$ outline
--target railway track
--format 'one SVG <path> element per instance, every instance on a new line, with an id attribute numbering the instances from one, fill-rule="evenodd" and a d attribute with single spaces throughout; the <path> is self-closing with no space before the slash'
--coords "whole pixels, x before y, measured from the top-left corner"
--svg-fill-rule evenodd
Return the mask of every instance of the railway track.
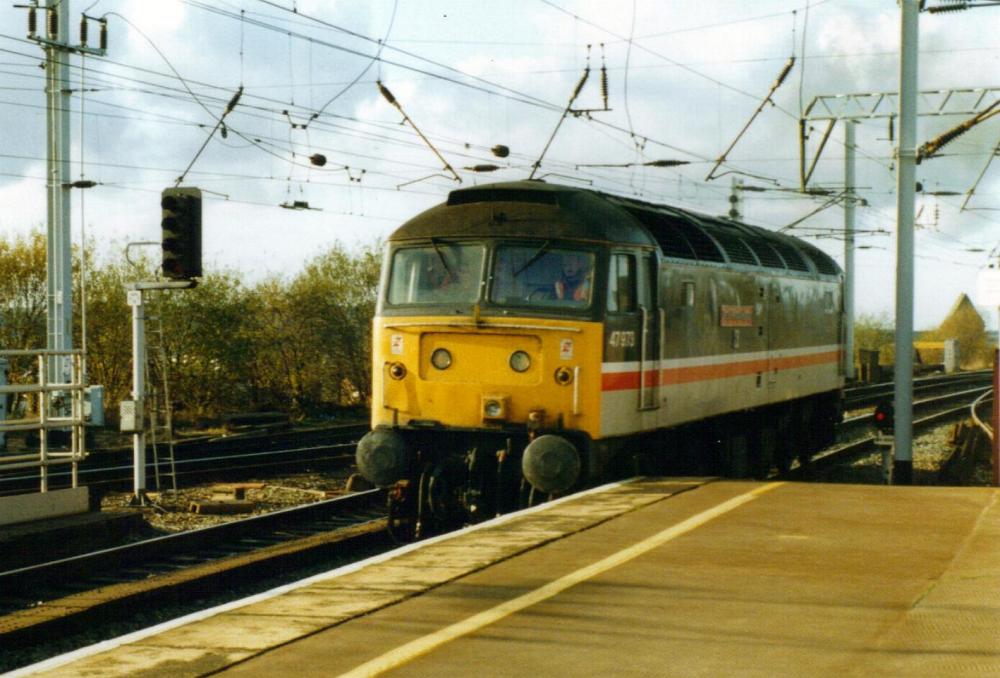
<path id="1" fill-rule="evenodd" d="M 356 442 L 369 428 L 366 422 L 297 430 L 251 432 L 225 436 L 197 438 L 175 443 L 175 462 L 178 484 L 237 477 L 246 473 L 261 475 L 272 469 L 280 472 L 312 465 L 352 463 Z M 88 486 L 96 496 L 110 490 L 130 488 L 132 483 L 132 449 L 96 450 L 80 465 L 79 484 Z M 0 495 L 37 490 L 39 482 L 37 470 L 0 473 Z M 161 456 L 158 469 L 154 463 L 151 451 L 147 451 L 147 477 L 152 485 L 158 471 L 161 478 L 168 478 L 170 464 Z M 65 467 L 52 467 L 49 473 L 50 488 L 69 487 L 71 472 Z M 169 486 L 169 478 L 162 483 Z"/>
<path id="2" fill-rule="evenodd" d="M 841 437 L 848 440 L 821 453 L 813 458 L 807 466 L 796 466 L 785 476 L 794 479 L 821 477 L 828 470 L 836 466 L 845 464 L 872 453 L 878 449 L 878 438 L 869 432 L 873 424 L 873 414 L 865 414 L 845 420 L 838 432 Z M 943 422 L 969 416 L 970 405 L 981 400 L 991 390 L 991 386 L 983 386 L 945 395 L 922 399 L 914 403 L 914 418 L 913 423 L 914 433 L 926 430 Z"/>
<path id="3" fill-rule="evenodd" d="M 350 562 L 374 550 L 388 547 L 383 492 L 371 490 L 211 527 L 169 535 L 83 555 L 0 573 L 0 648 L 11 649 L 37 643 L 42 639 L 69 635 L 133 615 L 138 608 L 153 608 L 209 595 L 317 563 Z"/>
<path id="4" fill-rule="evenodd" d="M 992 370 L 978 370 L 947 375 L 936 375 L 914 379 L 914 396 L 929 397 L 942 391 L 947 391 L 956 388 L 988 385 L 992 383 Z M 844 411 L 850 411 L 873 406 L 883 399 L 892 396 L 894 392 L 894 382 L 882 383 L 853 387 L 844 390 Z"/>

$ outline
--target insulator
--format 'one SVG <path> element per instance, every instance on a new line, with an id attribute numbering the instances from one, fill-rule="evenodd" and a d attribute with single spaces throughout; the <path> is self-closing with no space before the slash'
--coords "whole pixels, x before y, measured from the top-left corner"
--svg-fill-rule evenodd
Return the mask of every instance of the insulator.
<path id="1" fill-rule="evenodd" d="M 107 21 L 102 18 L 99 39 L 99 46 L 101 50 L 106 50 L 108 43 L 108 36 Z"/>
<path id="2" fill-rule="evenodd" d="M 975 124 L 970 121 L 966 121 L 965 123 L 944 133 L 937 138 L 924 145 L 927 149 L 928 155 L 933 154 L 949 143 L 969 130 Z"/>
<path id="3" fill-rule="evenodd" d="M 395 98 L 391 92 L 380 82 L 382 81 L 377 81 L 376 83 L 379 90 L 383 97 L 391 104 L 395 106 L 398 105 Z"/>
<path id="4" fill-rule="evenodd" d="M 51 40 L 57 40 L 59 36 L 58 33 L 58 14 L 56 9 L 52 8 L 47 8 L 47 26 L 48 38 Z"/>
<path id="5" fill-rule="evenodd" d="M 88 22 L 86 16 L 81 16 L 80 27 L 80 45 L 86 48 L 88 40 Z"/>
<path id="6" fill-rule="evenodd" d="M 795 61 L 795 57 L 790 57 L 788 61 L 774 83 L 773 89 L 777 89 L 785 80 L 792 69 L 794 65 Z"/>
<path id="7" fill-rule="evenodd" d="M 573 93 L 571 100 L 575 100 L 579 94 L 586 82 L 589 77 L 590 70 L 589 65 L 585 70 Z"/>
<path id="8" fill-rule="evenodd" d="M 501 169 L 500 167 L 494 164 L 475 164 L 477 165 L 463 168 L 469 171 L 478 172 L 492 172 Z"/>
<path id="9" fill-rule="evenodd" d="M 28 29 L 29 37 L 34 37 L 37 32 L 37 7 L 31 6 L 30 5 L 28 15 Z"/>
<path id="10" fill-rule="evenodd" d="M 958 0 L 957 2 L 953 2 L 950 4 L 941 6 L 941 5 L 929 8 L 928 13 L 942 13 L 946 12 L 966 10 L 969 6 L 967 0 Z"/>
<path id="11" fill-rule="evenodd" d="M 504 158 L 508 157 L 510 152 L 509 148 L 505 145 L 498 144 L 492 147 L 491 151 L 495 156 L 500 158 Z"/>
<path id="12" fill-rule="evenodd" d="M 608 105 L 608 78 L 606 66 L 602 64 L 601 71 L 601 91 L 603 100 L 604 108 L 607 109 Z"/>
<path id="13" fill-rule="evenodd" d="M 234 109 L 242 95 L 244 87 L 240 86 L 237 91 L 234 95 L 230 100 L 225 110 L 225 114 L 229 113 Z"/>
<path id="14" fill-rule="evenodd" d="M 689 161 L 666 159 L 662 159 L 660 160 L 655 160 L 643 163 L 644 166 L 655 167 L 672 167 L 690 164 Z"/>
<path id="15" fill-rule="evenodd" d="M 888 121 L 888 140 L 893 143 L 894 137 L 895 117 L 890 115 Z"/>
<path id="16" fill-rule="evenodd" d="M 327 163 L 327 159 L 325 155 L 319 153 L 315 153 L 309 158 L 312 165 L 319 167 L 323 167 Z"/>

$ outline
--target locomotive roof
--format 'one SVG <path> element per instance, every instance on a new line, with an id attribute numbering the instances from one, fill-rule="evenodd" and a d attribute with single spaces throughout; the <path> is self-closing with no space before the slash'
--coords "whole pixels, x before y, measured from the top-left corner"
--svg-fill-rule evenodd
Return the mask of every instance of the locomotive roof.
<path id="1" fill-rule="evenodd" d="M 426 210 L 406 222 L 390 236 L 389 241 L 419 239 L 475 237 L 530 237 L 548 239 L 562 239 L 658 247 L 666 257 L 692 261 L 786 270 L 801 274 L 840 275 L 840 268 L 830 257 L 817 248 L 799 239 L 720 217 L 714 217 L 680 208 L 611 195 L 592 190 L 536 181 L 521 181 L 490 184 L 454 190 L 446 202 Z"/>

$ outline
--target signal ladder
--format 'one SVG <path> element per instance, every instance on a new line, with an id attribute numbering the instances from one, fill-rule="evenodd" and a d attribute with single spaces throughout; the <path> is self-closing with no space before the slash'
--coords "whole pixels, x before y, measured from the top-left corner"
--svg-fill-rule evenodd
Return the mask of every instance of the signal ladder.
<path id="1" fill-rule="evenodd" d="M 150 442 L 153 454 L 154 482 L 157 489 L 161 490 L 160 449 L 165 448 L 169 472 L 172 492 L 177 493 L 177 485 L 172 416 L 172 409 L 169 386 L 169 363 L 165 348 L 161 306 L 158 294 L 155 304 L 150 304 L 155 313 L 146 317 L 144 356 L 147 378 L 147 396 L 146 401 L 149 426 Z"/>

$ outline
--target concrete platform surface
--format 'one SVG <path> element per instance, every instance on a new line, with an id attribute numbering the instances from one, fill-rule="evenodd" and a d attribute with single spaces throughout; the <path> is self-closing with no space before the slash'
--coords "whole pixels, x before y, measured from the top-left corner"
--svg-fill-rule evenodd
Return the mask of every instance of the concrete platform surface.
<path id="1" fill-rule="evenodd" d="M 1000 491 L 992 489 L 820 485 L 662 479 L 614 486 L 390 555 L 361 567 L 344 569 L 265 596 L 107 645 L 105 651 L 34 667 L 54 676 L 136 675 L 189 676 L 220 672 L 228 676 L 398 675 L 402 676 L 919 675 L 935 676 L 1000 675 Z"/>

